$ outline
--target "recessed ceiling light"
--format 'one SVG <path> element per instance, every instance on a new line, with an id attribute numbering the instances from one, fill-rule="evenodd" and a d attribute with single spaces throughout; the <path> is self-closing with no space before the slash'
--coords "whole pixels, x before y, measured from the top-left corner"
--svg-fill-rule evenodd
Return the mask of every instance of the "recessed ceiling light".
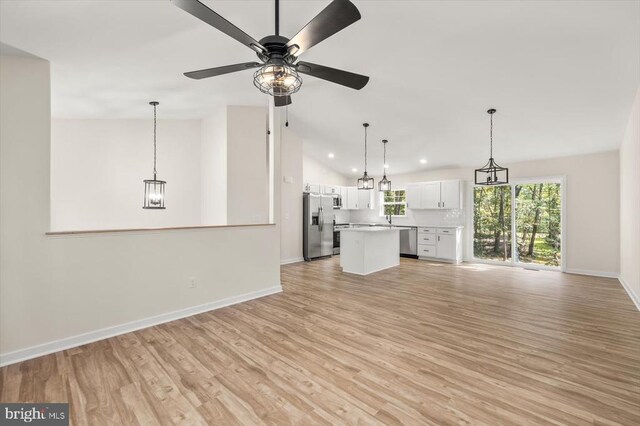
<path id="1" fill-rule="evenodd" d="M 423 158 L 424 159 L 420 159 L 420 163 L 422 164 L 426 164 L 427 162 L 427 160 Z"/>
<path id="2" fill-rule="evenodd" d="M 329 158 L 333 159 L 335 157 L 334 153 L 329 153 L 328 156 Z"/>
<path id="3" fill-rule="evenodd" d="M 352 172 L 354 172 L 354 173 L 358 171 L 357 168 L 352 168 Z"/>
<path id="4" fill-rule="evenodd" d="M 389 165 L 388 164 L 384 164 L 384 168 L 387 169 L 389 168 Z"/>

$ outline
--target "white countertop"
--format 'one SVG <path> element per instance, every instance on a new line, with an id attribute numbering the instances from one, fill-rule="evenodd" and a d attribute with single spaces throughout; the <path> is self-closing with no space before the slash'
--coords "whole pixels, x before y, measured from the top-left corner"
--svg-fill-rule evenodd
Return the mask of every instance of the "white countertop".
<path id="1" fill-rule="evenodd" d="M 459 229 L 464 228 L 464 225 L 407 225 L 393 224 L 392 227 L 400 229 L 413 228 L 436 228 Z M 389 225 L 382 223 L 349 223 L 348 226 L 375 227 L 384 227 L 388 228 Z M 344 229 L 364 229 L 362 228 L 341 228 Z M 347 225 L 342 223 L 337 225 Z"/>
<path id="2" fill-rule="evenodd" d="M 455 229 L 461 229 L 465 227 L 461 225 L 448 225 L 444 226 L 440 225 L 419 225 L 418 228 L 436 228 Z"/>
<path id="3" fill-rule="evenodd" d="M 394 231 L 398 231 L 404 228 L 380 225 L 380 226 L 363 227 L 357 228 L 349 228 L 337 229 L 341 232 L 377 232 Z"/>

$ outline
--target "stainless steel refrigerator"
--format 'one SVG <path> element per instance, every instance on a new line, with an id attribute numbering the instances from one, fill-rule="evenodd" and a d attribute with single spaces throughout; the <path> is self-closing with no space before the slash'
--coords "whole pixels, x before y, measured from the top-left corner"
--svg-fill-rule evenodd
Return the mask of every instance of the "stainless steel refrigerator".
<path id="1" fill-rule="evenodd" d="M 303 255 L 306 260 L 333 255 L 333 197 L 329 195 L 324 195 L 308 193 L 304 193 L 303 198 Z"/>

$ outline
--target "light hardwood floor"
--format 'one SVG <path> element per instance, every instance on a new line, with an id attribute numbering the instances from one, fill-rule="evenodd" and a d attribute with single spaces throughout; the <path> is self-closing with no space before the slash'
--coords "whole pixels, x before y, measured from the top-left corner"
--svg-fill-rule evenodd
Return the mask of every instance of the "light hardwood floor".
<path id="1" fill-rule="evenodd" d="M 585 424 L 640 424 L 640 315 L 617 280 L 480 265 L 449 265 L 402 259 L 401 266 L 365 277 L 342 274 L 336 259 L 282 266 L 283 293 L 72 349 L 0 369 L 0 401 L 70 402 L 72 423 L 77 424 L 319 424 Z"/>

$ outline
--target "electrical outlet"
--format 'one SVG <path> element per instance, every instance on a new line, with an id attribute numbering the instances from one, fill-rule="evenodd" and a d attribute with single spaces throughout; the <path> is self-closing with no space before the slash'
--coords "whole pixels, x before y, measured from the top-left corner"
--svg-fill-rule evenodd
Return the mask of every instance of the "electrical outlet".
<path id="1" fill-rule="evenodd" d="M 190 288 L 196 288 L 197 284 L 196 278 L 191 276 L 189 284 Z"/>

